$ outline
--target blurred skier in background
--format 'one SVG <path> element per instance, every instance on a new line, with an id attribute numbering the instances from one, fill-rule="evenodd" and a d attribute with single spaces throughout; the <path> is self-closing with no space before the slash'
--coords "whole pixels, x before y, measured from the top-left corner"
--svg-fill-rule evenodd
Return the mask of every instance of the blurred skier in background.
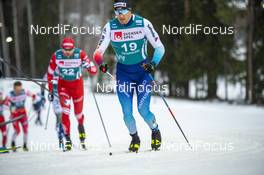
<path id="1" fill-rule="evenodd" d="M 35 98 L 35 95 L 33 94 L 29 91 L 25 91 L 22 86 L 22 84 L 20 81 L 16 81 L 13 86 L 13 90 L 11 91 L 7 97 L 9 108 L 10 106 L 11 119 L 13 119 L 20 118 L 20 119 L 13 122 L 14 133 L 13 134 L 11 144 L 12 149 L 15 153 L 16 149 L 16 146 L 15 141 L 20 132 L 20 128 L 19 124 L 21 124 L 24 136 L 23 139 L 23 149 L 24 151 L 28 151 L 27 143 L 28 131 L 28 120 L 25 104 L 27 97 L 30 97 Z"/>
<path id="2" fill-rule="evenodd" d="M 4 115 L 3 113 L 4 109 L 4 105 L 7 105 L 7 102 L 6 97 L 5 99 L 2 92 L 0 92 L 0 123 L 4 123 L 5 121 Z M 6 125 L 2 125 L 4 126 L 0 126 L 0 130 L 2 133 L 2 148 L 4 149 L 6 148 L 7 138 L 7 129 Z"/>
<path id="3" fill-rule="evenodd" d="M 41 118 L 41 113 L 43 108 L 44 108 L 46 100 L 45 97 L 45 88 L 44 90 L 45 85 L 43 82 L 41 85 L 41 89 L 40 93 L 37 93 L 33 99 L 33 108 L 36 113 L 37 113 L 37 117 L 35 121 L 35 124 L 38 125 L 42 126 L 43 124 Z"/>

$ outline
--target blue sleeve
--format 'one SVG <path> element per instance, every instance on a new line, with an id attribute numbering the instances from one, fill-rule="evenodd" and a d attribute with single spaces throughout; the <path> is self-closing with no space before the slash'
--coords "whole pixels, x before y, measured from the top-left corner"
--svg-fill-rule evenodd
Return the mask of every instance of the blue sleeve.
<path id="1" fill-rule="evenodd" d="M 162 46 L 155 48 L 155 49 L 152 61 L 153 62 L 157 65 L 159 64 L 165 52 L 165 49 L 163 45 Z"/>

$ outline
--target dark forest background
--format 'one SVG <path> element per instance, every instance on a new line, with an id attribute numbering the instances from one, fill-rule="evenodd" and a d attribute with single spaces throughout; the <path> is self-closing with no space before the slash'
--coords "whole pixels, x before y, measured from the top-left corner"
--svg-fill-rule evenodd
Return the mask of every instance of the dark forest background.
<path id="1" fill-rule="evenodd" d="M 146 0 L 132 0 L 133 10 L 136 13 L 150 20 L 160 35 L 166 49 L 166 54 L 158 69 L 160 83 L 167 83 L 169 86 L 169 96 L 181 98 L 189 98 L 190 81 L 194 82 L 195 86 L 195 95 L 194 99 L 212 99 L 229 100 L 228 93 L 228 84 L 232 84 L 239 83 L 245 87 L 245 95 L 243 99 L 245 103 L 264 103 L 264 1 L 260 0 L 160 0 L 160 1 Z M 77 0 L 73 1 L 67 0 L 0 0 L 0 24 L 1 39 L 0 56 L 14 64 L 32 77 L 36 77 L 41 78 L 45 74 L 51 54 L 60 47 L 60 41 L 63 36 L 55 35 L 29 35 L 29 24 L 44 26 L 55 26 L 59 24 L 70 24 L 76 26 L 103 26 L 109 19 L 113 17 L 112 8 L 112 0 Z M 174 35 L 162 34 L 162 25 L 187 26 L 191 24 L 201 24 L 205 26 L 218 26 L 225 27 L 234 26 L 235 33 L 231 35 L 206 35 L 202 34 L 196 35 Z M 81 36 L 73 36 L 77 41 L 77 46 L 83 48 L 91 58 L 100 36 L 98 35 Z M 226 89 L 226 94 L 224 99 L 220 99 L 217 95 L 218 83 L 219 78 L 225 81 Z M 6 66 L 4 69 L 6 76 L 20 76 Z M 114 57 L 110 52 L 106 56 Z"/>

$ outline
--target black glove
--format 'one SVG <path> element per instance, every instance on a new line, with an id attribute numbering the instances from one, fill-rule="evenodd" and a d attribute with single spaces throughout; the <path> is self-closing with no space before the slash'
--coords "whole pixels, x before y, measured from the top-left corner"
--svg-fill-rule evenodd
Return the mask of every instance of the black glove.
<path id="1" fill-rule="evenodd" d="M 52 92 L 51 91 L 48 95 L 48 99 L 51 103 L 54 99 L 54 96 Z"/>
<path id="2" fill-rule="evenodd" d="M 1 79 L 3 74 L 1 68 L 0 70 L 0 77 Z"/>
<path id="3" fill-rule="evenodd" d="M 156 64 L 153 62 L 149 63 L 143 63 L 143 65 L 142 65 L 145 71 L 149 73 L 152 73 L 154 71 Z"/>
<path id="4" fill-rule="evenodd" d="M 100 72 L 106 73 L 108 70 L 108 65 L 106 64 L 101 64 L 99 67 L 99 69 L 102 71 Z"/>

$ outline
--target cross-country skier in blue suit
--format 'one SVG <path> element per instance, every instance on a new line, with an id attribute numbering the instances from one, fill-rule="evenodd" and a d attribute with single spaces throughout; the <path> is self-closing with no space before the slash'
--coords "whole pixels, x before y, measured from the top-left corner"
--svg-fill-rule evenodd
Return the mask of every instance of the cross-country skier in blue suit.
<path id="1" fill-rule="evenodd" d="M 124 121 L 132 138 L 129 148 L 130 152 L 138 152 L 140 145 L 140 139 L 138 135 L 135 119 L 132 113 L 133 109 L 133 93 L 136 92 L 137 96 L 137 105 L 139 113 L 152 131 L 152 140 L 151 145 L 152 149 L 157 150 L 161 145 L 161 136 L 159 128 L 154 115 L 150 110 L 151 89 L 152 81 L 150 74 L 160 62 L 165 52 L 164 46 L 163 46 L 157 33 L 154 29 L 150 21 L 142 17 L 132 13 L 131 5 L 128 0 L 115 0 L 114 7 L 116 17 L 107 23 L 104 28 L 102 35 L 97 48 L 94 54 L 94 59 L 100 67 L 101 72 L 106 73 L 108 68 L 106 64 L 103 63 L 103 55 L 109 44 L 111 44 L 116 54 L 117 64 L 117 70 L 116 74 L 117 84 L 117 94 L 122 107 Z M 154 49 L 154 53 L 152 59 L 148 62 L 147 55 L 147 44 L 148 40 Z"/>

